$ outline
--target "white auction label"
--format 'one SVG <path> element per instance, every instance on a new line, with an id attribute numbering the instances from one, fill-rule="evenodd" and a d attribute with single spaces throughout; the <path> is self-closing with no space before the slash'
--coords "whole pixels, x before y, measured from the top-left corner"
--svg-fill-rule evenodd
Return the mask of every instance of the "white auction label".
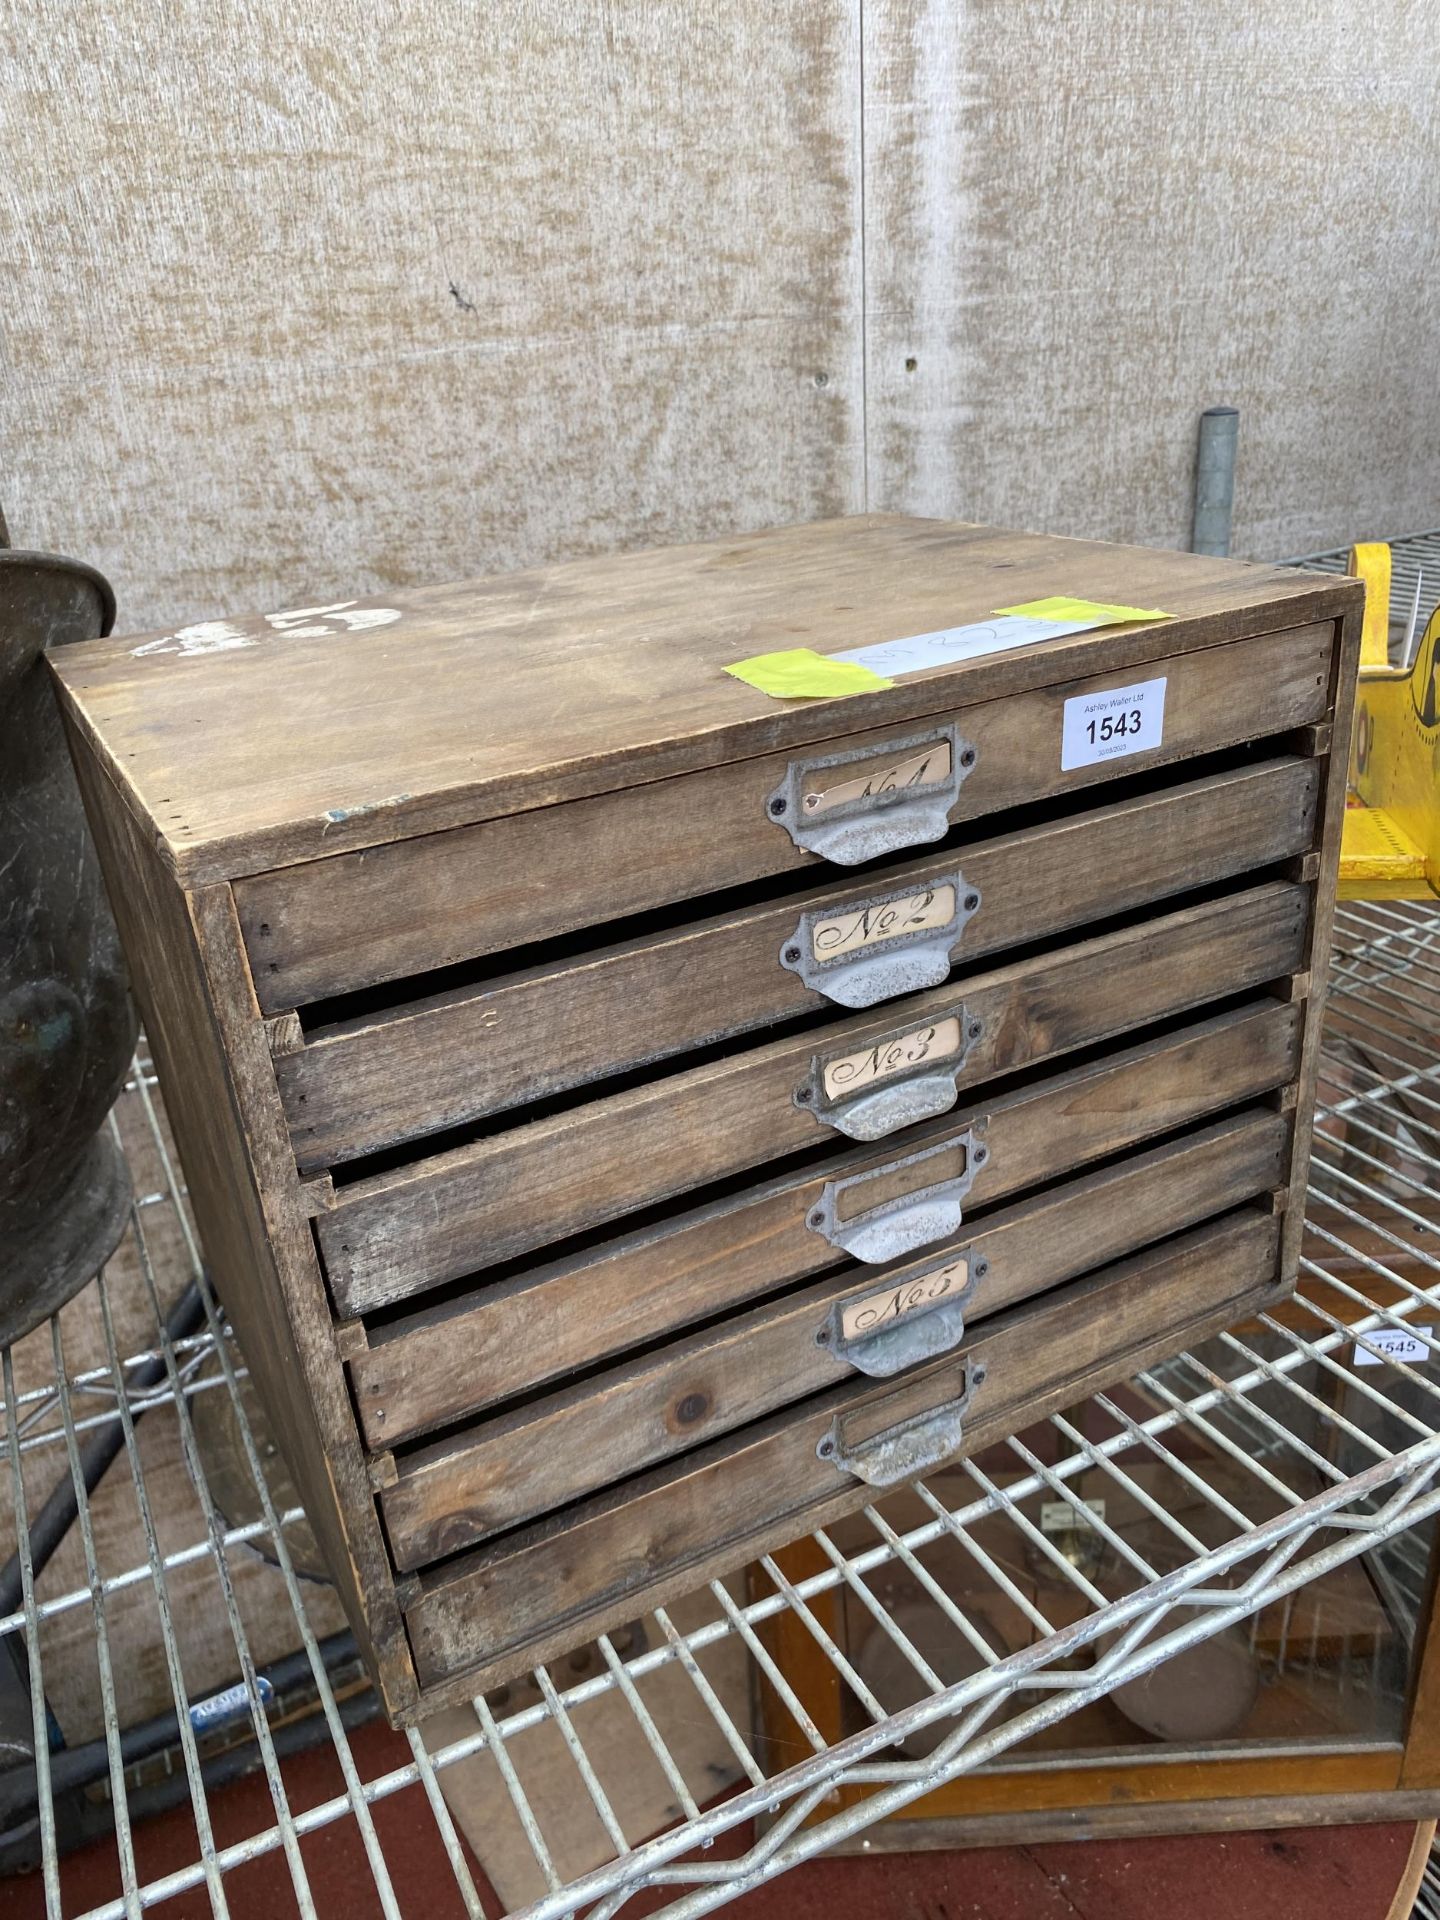
<path id="1" fill-rule="evenodd" d="M 1357 1341 L 1353 1356 L 1355 1365 L 1380 1365 L 1383 1355 L 1396 1362 L 1407 1364 L 1424 1364 L 1430 1359 L 1430 1349 L 1423 1337 L 1433 1335 L 1433 1327 L 1425 1326 L 1412 1330 L 1397 1328 L 1378 1329 L 1364 1334 L 1364 1345 Z"/>
<path id="2" fill-rule="evenodd" d="M 1042 1502 L 1040 1510 L 1040 1522 L 1042 1531 L 1048 1533 L 1069 1531 L 1085 1524 L 1075 1506 L 1064 1500 Z M 1105 1517 L 1105 1502 L 1103 1498 L 1085 1500 L 1084 1505 L 1098 1520 L 1103 1521 Z"/>
<path id="3" fill-rule="evenodd" d="M 1158 748 L 1162 741 L 1166 679 L 1162 678 L 1077 696 L 1064 701 L 1061 766 L 1066 771 Z"/>

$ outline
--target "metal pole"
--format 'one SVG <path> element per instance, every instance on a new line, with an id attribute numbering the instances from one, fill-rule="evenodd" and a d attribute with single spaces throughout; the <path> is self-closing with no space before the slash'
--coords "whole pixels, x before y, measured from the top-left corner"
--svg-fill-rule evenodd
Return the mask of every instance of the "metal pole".
<path id="1" fill-rule="evenodd" d="M 1199 424 L 1191 548 L 1192 552 L 1227 557 L 1230 549 L 1239 413 L 1233 406 L 1215 406 L 1201 414 Z"/>

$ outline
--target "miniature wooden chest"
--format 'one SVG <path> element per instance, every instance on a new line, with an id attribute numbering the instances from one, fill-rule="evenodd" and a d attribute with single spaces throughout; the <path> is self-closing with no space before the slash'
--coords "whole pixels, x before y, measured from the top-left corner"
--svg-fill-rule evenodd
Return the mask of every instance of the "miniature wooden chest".
<path id="1" fill-rule="evenodd" d="M 1281 1295 L 1292 1282 L 1323 970 L 1334 886 L 1359 615 L 1355 583 L 1220 560 L 875 516 L 73 647 L 54 663 L 75 756 L 215 1280 L 392 1717 L 408 1722 L 562 1651 Z M 803 647 L 826 657 L 920 635 L 922 663 L 855 697 L 777 701 L 721 671 L 743 657 Z M 949 637 L 1007 607 L 1060 594 L 1170 615 L 984 651 Z"/>

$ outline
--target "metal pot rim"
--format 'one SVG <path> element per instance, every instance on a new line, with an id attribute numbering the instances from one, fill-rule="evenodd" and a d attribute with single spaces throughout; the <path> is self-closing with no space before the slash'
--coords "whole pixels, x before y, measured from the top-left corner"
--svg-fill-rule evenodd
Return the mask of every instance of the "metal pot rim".
<path id="1" fill-rule="evenodd" d="M 95 567 L 67 556 L 40 550 L 27 550 L 10 547 L 0 547 L 0 569 L 18 566 L 30 571 L 53 571 L 80 577 L 90 582 L 98 591 L 102 607 L 100 637 L 106 636 L 113 630 L 117 610 L 114 590 L 107 578 Z"/>

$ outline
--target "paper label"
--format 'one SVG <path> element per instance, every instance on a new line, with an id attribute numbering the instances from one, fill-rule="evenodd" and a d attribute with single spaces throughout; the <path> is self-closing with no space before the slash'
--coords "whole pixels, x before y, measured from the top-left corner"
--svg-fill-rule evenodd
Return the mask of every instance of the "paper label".
<path id="1" fill-rule="evenodd" d="M 1012 616 L 998 616 L 982 622 L 889 641 L 831 656 L 890 678 L 946 666 L 1086 630 L 1091 623 L 1081 620 L 1049 620 Z"/>
<path id="2" fill-rule="evenodd" d="M 928 748 L 895 761 L 882 762 L 864 775 L 843 779 L 832 786 L 806 790 L 801 803 L 807 816 L 818 817 L 845 804 L 883 794 L 944 783 L 952 772 L 952 753 L 950 740 L 944 739 Z"/>
<path id="3" fill-rule="evenodd" d="M 1166 678 L 1076 696 L 1064 702 L 1061 755 L 1062 772 L 1155 749 L 1162 743 Z"/>
<path id="4" fill-rule="evenodd" d="M 969 1258 L 967 1254 L 912 1280 L 876 1292 L 841 1308 L 841 1334 L 848 1339 L 874 1332 L 912 1313 L 936 1304 L 963 1291 L 969 1279 Z"/>
<path id="5" fill-rule="evenodd" d="M 919 672 L 1112 625 L 1142 623 L 1171 618 L 1162 611 L 1057 596 L 998 611 L 984 621 L 885 642 L 829 656 L 889 676 Z"/>
<path id="6" fill-rule="evenodd" d="M 813 922 L 811 935 L 812 953 L 817 962 L 833 961 L 866 948 L 918 932 L 946 926 L 956 915 L 956 893 L 953 885 L 947 883 L 913 894 L 881 902 Z"/>
<path id="7" fill-rule="evenodd" d="M 1432 1351 L 1421 1336 L 1432 1336 L 1434 1329 L 1430 1325 L 1412 1330 L 1397 1328 L 1377 1329 L 1364 1335 L 1365 1345 L 1357 1341 L 1353 1355 L 1355 1365 L 1383 1365 L 1382 1355 L 1402 1364 L 1427 1364 Z"/>
<path id="8" fill-rule="evenodd" d="M 1058 1500 L 1041 1503 L 1040 1524 L 1042 1532 L 1049 1533 L 1068 1532 L 1080 1527 L 1084 1524 L 1074 1505 L 1068 1501 Z M 1105 1519 L 1106 1503 L 1102 1497 L 1085 1501 L 1084 1505 L 1099 1521 Z"/>
<path id="9" fill-rule="evenodd" d="M 949 1017 L 938 1022 L 880 1042 L 871 1048 L 825 1060 L 821 1071 L 822 1087 L 827 1100 L 852 1095 L 865 1087 L 911 1070 L 926 1061 L 941 1061 L 959 1054 L 961 1042 L 959 1017 Z"/>

